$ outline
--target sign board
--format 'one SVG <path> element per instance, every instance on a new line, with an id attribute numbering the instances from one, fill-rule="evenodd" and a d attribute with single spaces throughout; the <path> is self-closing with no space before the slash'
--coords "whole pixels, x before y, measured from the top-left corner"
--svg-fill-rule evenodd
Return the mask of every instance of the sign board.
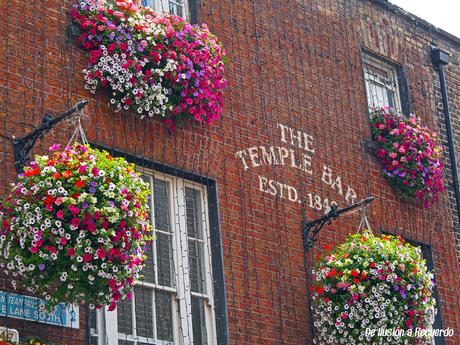
<path id="1" fill-rule="evenodd" d="M 68 307 L 63 303 L 61 303 L 54 308 L 51 312 L 46 312 L 42 309 L 46 302 L 45 300 L 39 298 L 0 291 L 0 316 L 4 316 L 29 321 L 34 321 L 57 326 L 75 328 L 79 329 L 79 307 L 75 305 L 71 305 Z"/>
<path id="2" fill-rule="evenodd" d="M 16 342 L 19 342 L 19 334 L 17 330 L 9 328 L 4 327 L 0 327 L 0 340 Z"/>

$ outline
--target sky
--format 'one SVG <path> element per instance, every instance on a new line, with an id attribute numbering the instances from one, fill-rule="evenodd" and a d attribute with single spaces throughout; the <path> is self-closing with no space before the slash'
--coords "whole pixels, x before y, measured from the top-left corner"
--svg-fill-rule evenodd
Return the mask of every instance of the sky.
<path id="1" fill-rule="evenodd" d="M 446 31 L 460 38 L 460 0 L 390 0 L 390 2 L 417 16 Z"/>

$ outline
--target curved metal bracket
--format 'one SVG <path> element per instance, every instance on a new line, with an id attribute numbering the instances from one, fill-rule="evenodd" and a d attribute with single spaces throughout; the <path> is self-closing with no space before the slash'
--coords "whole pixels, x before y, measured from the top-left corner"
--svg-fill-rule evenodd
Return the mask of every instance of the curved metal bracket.
<path id="1" fill-rule="evenodd" d="M 36 143 L 37 139 L 41 138 L 53 128 L 53 126 L 65 119 L 76 112 L 84 108 L 89 102 L 88 100 L 83 100 L 76 103 L 72 108 L 61 114 L 53 118 L 50 114 L 46 114 L 43 116 L 41 125 L 32 132 L 21 138 L 13 138 L 13 148 L 15 160 L 15 166 L 18 173 L 22 172 L 24 166 L 26 162 L 29 158 L 29 153 Z"/>
<path id="2" fill-rule="evenodd" d="M 337 218 L 342 215 L 351 214 L 363 208 L 373 201 L 375 198 L 374 196 L 370 196 L 356 203 L 344 208 L 338 209 L 336 204 L 332 205 L 331 209 L 322 217 L 318 219 L 308 222 L 304 219 L 302 222 L 302 235 L 304 246 L 305 252 L 308 252 L 310 248 L 312 248 L 314 244 L 317 240 L 317 236 L 322 229 L 326 224 L 330 224 L 333 219 Z"/>

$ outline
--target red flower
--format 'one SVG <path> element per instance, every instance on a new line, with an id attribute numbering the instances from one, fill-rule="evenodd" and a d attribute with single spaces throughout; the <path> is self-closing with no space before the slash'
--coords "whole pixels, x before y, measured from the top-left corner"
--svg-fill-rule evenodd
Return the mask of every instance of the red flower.
<path id="1" fill-rule="evenodd" d="M 74 256 L 76 251 L 75 250 L 74 248 L 69 248 L 68 251 L 68 256 L 70 257 Z"/>
<path id="2" fill-rule="evenodd" d="M 350 274 L 352 275 L 350 276 L 357 277 L 359 274 L 360 273 L 356 270 L 352 270 Z"/>
<path id="3" fill-rule="evenodd" d="M 71 177 L 73 175 L 72 171 L 68 170 L 67 170 L 63 172 L 62 175 L 64 177 Z"/>
<path id="4" fill-rule="evenodd" d="M 375 262 L 371 262 L 369 266 L 372 268 L 375 268 L 376 265 Z"/>
<path id="5" fill-rule="evenodd" d="M 27 176 L 34 176 L 40 174 L 40 168 L 33 168 L 35 169 L 30 169 L 25 172 L 24 175 Z"/>
<path id="6" fill-rule="evenodd" d="M 320 294 L 324 293 L 325 289 L 326 288 L 322 287 L 318 286 L 317 288 L 316 286 L 316 292 Z"/>
<path id="7" fill-rule="evenodd" d="M 335 267 L 333 267 L 326 275 L 327 278 L 331 278 L 337 275 L 337 273 Z"/>
<path id="8" fill-rule="evenodd" d="M 57 218 L 62 219 L 63 217 L 63 211 L 62 210 L 58 210 L 56 214 Z"/>
<path id="9" fill-rule="evenodd" d="M 52 196 L 49 196 L 45 197 L 45 198 L 43 202 L 46 204 L 53 204 L 55 202 L 55 198 Z"/>
<path id="10" fill-rule="evenodd" d="M 57 249 L 55 247 L 47 245 L 46 247 L 45 245 L 45 249 L 52 253 L 56 253 L 57 251 Z"/>
<path id="11" fill-rule="evenodd" d="M 71 224 L 74 226 L 78 226 L 80 222 L 80 219 L 78 218 L 74 218 L 71 220 Z"/>
<path id="12" fill-rule="evenodd" d="M 102 248 L 100 248 L 97 250 L 97 254 L 99 258 L 105 258 L 106 254 L 105 250 Z"/>
<path id="13" fill-rule="evenodd" d="M 81 180 L 77 180 L 75 183 L 75 187 L 77 188 L 81 188 L 84 187 L 85 183 L 85 182 Z"/>
<path id="14" fill-rule="evenodd" d="M 85 253 L 83 256 L 83 261 L 86 262 L 91 262 L 92 260 L 92 255 L 88 253 Z"/>

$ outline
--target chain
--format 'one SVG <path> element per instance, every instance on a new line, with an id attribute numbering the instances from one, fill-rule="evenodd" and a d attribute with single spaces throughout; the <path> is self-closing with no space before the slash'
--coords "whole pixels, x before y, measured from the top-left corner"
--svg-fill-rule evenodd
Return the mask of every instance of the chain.
<path id="1" fill-rule="evenodd" d="M 69 121 L 69 126 L 71 126 L 75 128 L 71 137 L 67 145 L 68 146 L 70 146 L 77 138 L 79 136 L 82 144 L 88 144 L 88 141 L 81 123 L 81 119 L 83 115 L 83 111 L 82 109 L 78 110 L 78 111 L 76 116 L 72 116 Z"/>

